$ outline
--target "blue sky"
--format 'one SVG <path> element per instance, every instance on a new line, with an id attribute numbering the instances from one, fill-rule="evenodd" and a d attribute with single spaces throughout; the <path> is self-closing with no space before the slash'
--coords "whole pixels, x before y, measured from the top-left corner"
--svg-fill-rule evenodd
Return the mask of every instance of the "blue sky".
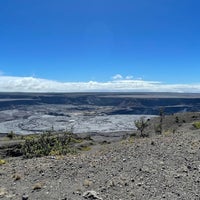
<path id="1" fill-rule="evenodd" d="M 83 0 L 1 0 L 0 5 L 0 83 L 1 85 L 4 77 L 11 82 L 17 79 L 19 83 L 25 77 L 33 78 L 36 82 L 40 79 L 65 83 L 78 82 L 87 83 L 91 81 L 99 83 L 105 83 L 118 80 L 122 81 L 139 80 L 145 82 L 153 81 L 158 82 L 163 85 L 182 85 L 194 87 L 199 86 L 200 82 L 199 76 L 200 72 L 200 14 L 199 10 L 200 4 L 199 0 Z M 6 88 L 0 85 L 0 90 L 6 90 Z M 199 88 L 194 91 L 200 92 Z M 17 87 L 14 83 L 12 87 Z"/>

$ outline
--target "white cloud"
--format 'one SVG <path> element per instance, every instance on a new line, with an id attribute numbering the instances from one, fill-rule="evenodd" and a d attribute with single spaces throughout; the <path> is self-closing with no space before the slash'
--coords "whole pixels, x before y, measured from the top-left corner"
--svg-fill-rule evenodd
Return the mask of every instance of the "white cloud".
<path id="1" fill-rule="evenodd" d="M 4 76 L 0 76 L 0 92 L 86 92 L 103 91 L 107 92 L 111 91 L 130 92 L 138 91 L 138 92 L 142 91 L 151 92 L 195 92 L 200 93 L 200 84 L 164 84 L 156 81 L 134 80 L 126 79 L 122 79 L 114 80 L 106 82 L 97 82 L 93 81 L 85 82 L 61 82 L 31 77 L 18 77 Z"/>
<path id="2" fill-rule="evenodd" d="M 130 76 L 127 76 L 124 78 L 128 80 L 133 79 L 133 76 L 129 75 Z"/>
<path id="3" fill-rule="evenodd" d="M 112 79 L 115 80 L 123 79 L 123 76 L 121 74 L 117 74 L 113 76 Z"/>

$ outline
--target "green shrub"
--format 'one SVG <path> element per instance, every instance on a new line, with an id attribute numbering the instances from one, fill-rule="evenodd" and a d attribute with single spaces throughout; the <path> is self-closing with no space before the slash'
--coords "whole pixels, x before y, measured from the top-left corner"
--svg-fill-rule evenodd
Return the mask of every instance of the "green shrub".
<path id="1" fill-rule="evenodd" d="M 2 159 L 0 159 L 0 165 L 6 164 L 6 161 Z"/>
<path id="2" fill-rule="evenodd" d="M 196 122 L 194 122 L 193 125 L 196 129 L 200 129 L 200 121 Z"/>
<path id="3" fill-rule="evenodd" d="M 163 130 L 163 123 L 165 115 L 164 111 L 164 107 L 160 107 L 159 112 L 159 124 L 155 126 L 154 125 L 155 132 L 158 134 L 162 134 Z"/>
<path id="4" fill-rule="evenodd" d="M 13 139 L 15 136 L 15 134 L 12 130 L 11 132 L 7 134 L 7 136 L 9 139 Z"/>
<path id="5" fill-rule="evenodd" d="M 145 137 L 146 135 L 144 133 L 145 128 L 148 127 L 148 120 L 147 120 L 143 117 L 142 116 L 139 120 L 135 120 L 134 122 L 135 126 L 136 127 L 139 132 L 140 130 L 140 135 L 141 137 Z"/>
<path id="6" fill-rule="evenodd" d="M 54 135 L 49 132 L 47 132 L 40 135 L 38 136 L 40 137 L 30 137 L 26 138 L 24 143 L 22 147 L 22 153 L 25 158 L 29 158 L 46 156 L 51 155 L 65 155 L 73 151 L 73 152 L 75 151 L 71 148 L 71 144 L 74 143 L 72 139 L 73 135 L 70 133 L 64 132 L 66 133 Z"/>
<path id="7" fill-rule="evenodd" d="M 89 146 L 83 146 L 83 148 L 82 146 L 80 150 L 83 151 L 90 151 L 91 149 L 91 147 Z"/>
<path id="8" fill-rule="evenodd" d="M 179 123 L 179 117 L 177 115 L 175 118 L 175 122 L 178 123 Z"/>

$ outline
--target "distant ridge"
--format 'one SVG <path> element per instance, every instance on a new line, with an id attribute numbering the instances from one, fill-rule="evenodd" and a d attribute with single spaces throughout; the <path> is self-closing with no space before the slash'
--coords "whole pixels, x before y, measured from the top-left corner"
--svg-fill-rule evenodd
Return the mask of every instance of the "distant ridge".
<path id="1" fill-rule="evenodd" d="M 21 106 L 35 105 L 46 104 L 54 104 L 75 105 L 77 106 L 82 105 L 105 106 L 113 106 L 113 109 L 104 114 L 158 114 L 160 106 L 164 108 L 166 113 L 171 114 L 178 112 L 195 111 L 200 111 L 200 94 L 192 93 L 151 93 L 143 92 L 131 93 L 123 92 L 125 93 L 109 92 L 97 92 L 93 93 L 0 93 L 0 109 L 11 108 Z"/>

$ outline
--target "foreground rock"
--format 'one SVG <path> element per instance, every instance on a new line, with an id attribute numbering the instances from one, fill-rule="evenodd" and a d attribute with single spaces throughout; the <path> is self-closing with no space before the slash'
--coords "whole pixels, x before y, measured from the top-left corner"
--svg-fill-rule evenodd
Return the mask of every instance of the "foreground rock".
<path id="1" fill-rule="evenodd" d="M 86 199 L 92 199 L 101 200 L 103 199 L 99 197 L 95 191 L 86 191 L 85 193 L 84 191 L 83 197 Z"/>
<path id="2" fill-rule="evenodd" d="M 187 124 L 181 127 L 175 134 L 167 132 L 160 136 L 156 136 L 149 138 L 129 139 L 119 142 L 103 145 L 94 146 L 91 151 L 79 154 L 62 157 L 47 157 L 24 160 L 20 158 L 9 158 L 5 164 L 0 166 L 0 199 L 14 199 L 18 200 L 25 199 L 25 194 L 28 199 L 56 200 L 60 199 L 75 200 L 93 199 L 114 200 L 133 200 L 146 199 L 150 200 L 163 199 L 195 199 L 200 199 L 200 135 L 198 130 L 192 130 L 192 124 Z M 21 178 L 16 179 L 16 174 Z"/>

